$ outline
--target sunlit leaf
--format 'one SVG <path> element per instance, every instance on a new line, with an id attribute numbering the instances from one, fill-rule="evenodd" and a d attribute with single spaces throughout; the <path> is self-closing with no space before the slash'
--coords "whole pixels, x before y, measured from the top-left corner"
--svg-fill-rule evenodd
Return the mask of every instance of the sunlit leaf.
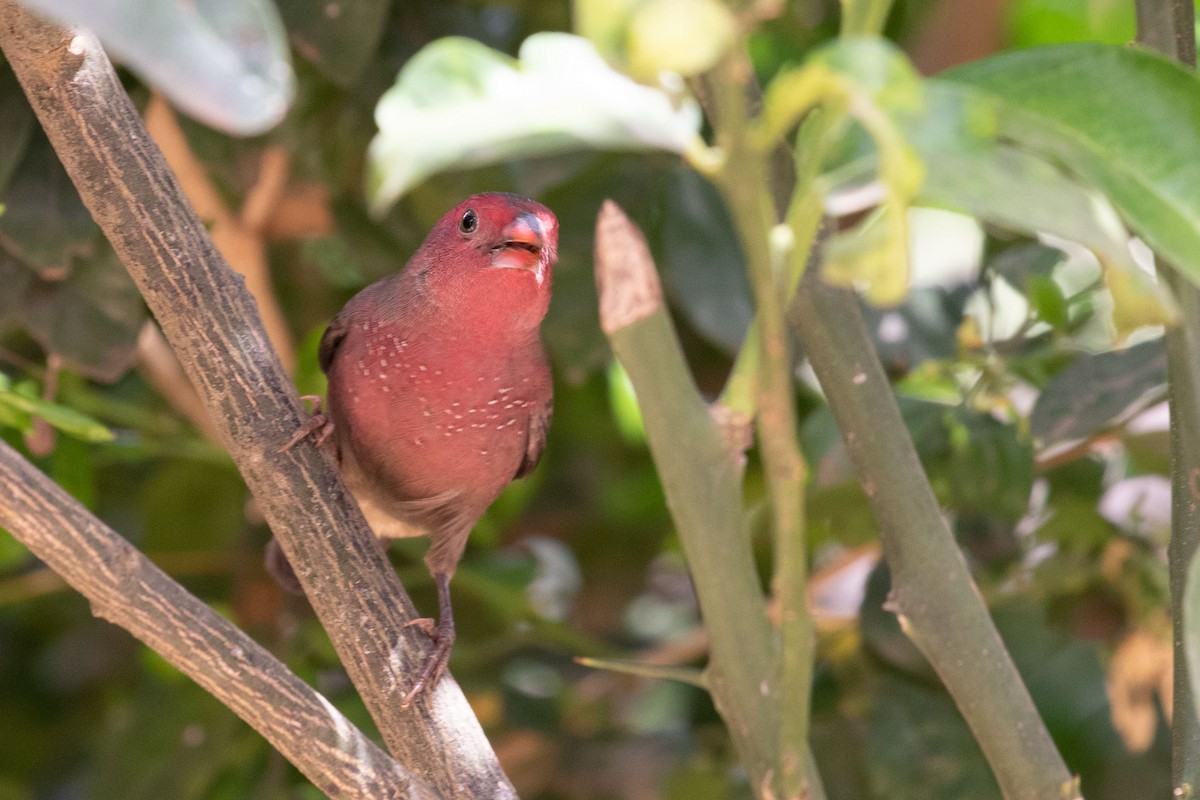
<path id="1" fill-rule="evenodd" d="M 162 0 L 25 0 L 25 4 L 65 24 L 92 29 L 110 51 L 183 110 L 210 126 L 235 135 L 256 135 L 280 122 L 294 94 L 294 81 L 285 34 L 274 5 L 270 0 L 202 0 L 198 2 L 166 2 Z"/>
<path id="2" fill-rule="evenodd" d="M 1023 48 L 1074 41 L 1102 41 L 1114 44 L 1124 44 L 1134 39 L 1136 35 L 1134 5 L 1123 0 L 1015 0 L 1009 4 L 1007 11 L 1011 43 L 1014 47 Z"/>
<path id="3" fill-rule="evenodd" d="M 777 75 L 767 89 L 757 136 L 762 147 L 769 147 L 779 137 L 789 132 L 804 116 L 817 107 L 826 107 L 835 119 L 852 118 L 869 134 L 877 156 L 880 191 L 877 213 L 856 228 L 854 235 L 831 241 L 827 249 L 827 275 L 835 281 L 860 288 L 869 301 L 882 305 L 899 303 L 908 286 L 908 209 L 923 181 L 926 168 L 897 121 L 903 115 L 920 114 L 925 105 L 921 78 L 900 50 L 884 40 L 870 37 L 848 38 L 818 49 L 802 66 Z"/>
<path id="4" fill-rule="evenodd" d="M 1074 44 L 1010 53 L 986 59 L 943 73 L 941 80 L 972 87 L 996 105 L 997 134 L 1064 163 L 1073 172 L 1100 188 L 1138 235 L 1193 281 L 1200 280 L 1200 77 L 1171 60 L 1142 49 L 1095 44 Z"/>
<path id="5" fill-rule="evenodd" d="M 929 169 L 920 192 L 921 201 L 966 211 L 1001 227 L 1028 234 L 1047 232 L 1089 247 L 1101 262 L 1106 282 L 1115 299 L 1114 323 L 1118 332 L 1123 334 L 1143 325 L 1163 324 L 1174 319 L 1175 306 L 1162 288 L 1134 262 L 1129 249 L 1129 234 L 1109 199 L 1040 156 L 1014 146 L 1002 132 L 1002 121 L 1011 109 L 969 87 L 931 80 L 927 86 L 928 107 L 923 115 L 905 115 L 905 127 Z"/>
<path id="6" fill-rule="evenodd" d="M 663 72 L 672 72 L 687 76 L 701 73 L 713 67 L 734 40 L 737 22 L 727 6 L 718 0 L 652 0 L 636 10 L 628 28 L 628 53 L 630 68 L 635 75 L 652 78 Z"/>
<path id="7" fill-rule="evenodd" d="M 586 39 L 568 34 L 540 33 L 526 39 L 516 61 L 473 40 L 455 37 L 438 40 L 425 47 L 406 64 L 393 87 L 381 98 L 375 113 L 380 130 L 370 148 L 369 198 L 374 210 L 381 211 L 422 180 L 442 170 L 473 167 L 521 157 L 550 154 L 575 149 L 657 149 L 681 153 L 694 143 L 699 123 L 698 113 L 689 104 L 679 108 L 665 92 L 637 84 L 609 67 Z"/>
<path id="8" fill-rule="evenodd" d="M 644 423 L 633 387 L 628 375 L 617 360 L 613 360 L 608 370 L 608 393 L 610 406 L 618 430 L 626 441 L 642 444 L 646 441 Z"/>
<path id="9" fill-rule="evenodd" d="M 625 34 L 630 18 L 637 7 L 645 4 L 647 0 L 573 0 L 572 5 L 574 25 L 577 33 L 591 41 L 600 53 L 611 58 L 619 57 L 624 54 Z"/>

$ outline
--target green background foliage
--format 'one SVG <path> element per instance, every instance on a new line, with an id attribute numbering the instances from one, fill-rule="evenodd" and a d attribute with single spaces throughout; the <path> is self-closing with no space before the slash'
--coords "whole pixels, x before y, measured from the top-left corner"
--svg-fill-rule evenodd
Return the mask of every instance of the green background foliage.
<path id="1" fill-rule="evenodd" d="M 880 275 L 879 253 L 909 252 L 912 285 L 899 303 L 864 309 L 924 465 L 1004 638 L 1057 744 L 1091 800 L 1168 797 L 1171 755 L 1160 678 L 1170 659 L 1146 642 L 1169 642 L 1165 559 L 1168 447 L 1162 413 L 1166 369 L 1158 324 L 1174 313 L 1124 245 L 1133 230 L 1194 279 L 1199 228 L 1194 135 L 1200 102 L 1195 79 L 1162 59 L 1088 44 L 1023 51 L 1065 41 L 1123 43 L 1133 35 L 1130 3 L 1011 0 L 989 19 L 967 17 L 954 2 L 898 2 L 887 28 L 893 42 L 835 46 L 837 2 L 789 0 L 749 39 L 760 82 L 827 67 L 820 97 L 874 103 L 906 145 L 891 154 L 864 120 L 845 118 L 819 178 L 833 196 L 881 175 L 884 196 L 974 216 L 917 215 L 883 204 L 901 225 L 883 234 L 849 214 L 831 248 L 853 282 L 906 287 L 907 273 Z M 646 232 L 700 391 L 716 399 L 754 312 L 735 227 L 715 188 L 680 155 L 689 147 L 599 138 L 598 150 L 565 138 L 512 147 L 501 164 L 431 156 L 387 214 L 372 216 L 365 188 L 377 103 L 415 52 L 442 37 L 464 37 L 514 57 L 529 34 L 573 30 L 568 2 L 376 1 L 339 4 L 280 2 L 296 75 L 296 101 L 280 126 L 255 139 L 235 139 L 188 120 L 183 127 L 225 201 L 237 209 L 254 185 L 262 150 L 279 146 L 291 156 L 290 187 L 316 190 L 332 224 L 300 235 L 267 236 L 272 282 L 298 346 L 297 383 L 302 392 L 322 390 L 315 345 L 325 323 L 357 289 L 398 269 L 444 210 L 475 190 L 509 190 L 539 198 L 560 216 L 561 238 L 553 304 L 543 330 L 556 373 L 556 413 L 543 465 L 508 490 L 478 525 L 453 586 L 459 633 L 452 666 L 523 798 L 746 798 L 750 791 L 708 694 L 690 685 L 590 670 L 573 659 L 664 656 L 680 667 L 704 664 L 698 607 L 624 374 L 614 364 L 598 323 L 592 269 L 593 225 L 601 201 L 614 198 Z M 230 460 L 151 387 L 135 362 L 145 307 L 86 213 L 4 65 L 0 86 L 0 435 L 33 455 L 39 466 L 189 588 L 251 632 L 367 731 L 372 725 L 305 602 L 283 594 L 260 567 L 268 533 Z M 0 535 L 0 798 L 318 798 L 318 792 L 227 710 L 117 628 L 102 621 L 7 535 Z M 800 368 L 798 406 L 810 479 L 806 514 L 819 630 L 811 741 L 829 798 L 998 798 L 993 776 L 949 695 L 885 606 L 889 583 L 868 504 L 815 382 Z M 628 30 L 586 13 L 636 14 L 635 2 L 577 3 L 578 23 L 614 66 L 646 72 L 652 16 Z M 920 80 L 931 53 L 960 62 L 955 29 L 987 23 L 994 48 L 1013 53 Z M 755 550 L 766 582 L 771 558 L 761 467 L 752 452 L 746 480 Z M 397 542 L 391 556 L 420 608 L 435 607 L 421 542 Z M 765 111 L 794 125 L 799 113 L 767 91 Z M 711 10 L 698 18 L 721 34 L 724 16 Z M 131 94 L 144 104 L 148 91 L 130 75 Z M 1134 675 L 1130 657 L 1151 665 Z"/>

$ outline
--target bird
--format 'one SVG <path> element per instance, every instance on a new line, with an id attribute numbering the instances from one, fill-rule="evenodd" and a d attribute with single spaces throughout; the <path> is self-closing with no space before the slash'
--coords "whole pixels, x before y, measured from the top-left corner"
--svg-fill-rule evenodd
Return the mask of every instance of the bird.
<path id="1" fill-rule="evenodd" d="M 442 216 L 403 269 L 363 289 L 332 319 L 319 344 L 318 361 L 328 380 L 325 404 L 316 397 L 313 412 L 281 450 L 312 436 L 318 448 L 330 442 L 341 474 L 379 540 L 425 535 L 431 540 L 424 560 L 437 588 L 438 619 L 413 620 L 432 639 L 433 648 L 401 704 L 406 709 L 417 696 L 437 685 L 445 672 L 456 635 L 449 587 L 473 527 L 510 481 L 528 475 L 541 459 L 553 410 L 552 375 L 539 328 L 550 303 L 553 266 L 557 261 L 558 220 L 543 204 L 514 194 L 490 192 L 469 197 Z"/>

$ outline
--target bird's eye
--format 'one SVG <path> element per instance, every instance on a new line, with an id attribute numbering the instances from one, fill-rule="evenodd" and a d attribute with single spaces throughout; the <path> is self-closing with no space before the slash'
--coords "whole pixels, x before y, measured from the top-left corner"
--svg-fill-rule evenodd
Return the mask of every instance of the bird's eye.
<path id="1" fill-rule="evenodd" d="M 468 209 L 463 215 L 460 222 L 460 231 L 465 234 L 470 234 L 476 231 L 478 227 L 478 214 L 472 209 Z"/>

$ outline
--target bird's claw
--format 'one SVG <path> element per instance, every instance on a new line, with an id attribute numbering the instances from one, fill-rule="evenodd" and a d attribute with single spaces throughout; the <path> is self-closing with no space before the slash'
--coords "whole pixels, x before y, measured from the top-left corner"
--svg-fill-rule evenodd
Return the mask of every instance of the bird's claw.
<path id="1" fill-rule="evenodd" d="M 301 397 L 301 401 L 307 401 L 313 404 L 312 413 L 308 420 L 301 424 L 293 435 L 277 452 L 286 452 L 307 437 L 316 434 L 315 444 L 319 449 L 334 431 L 334 425 L 329 416 L 322 411 L 322 397 L 313 395 L 306 395 Z"/>
<path id="2" fill-rule="evenodd" d="M 438 637 L 436 622 L 432 618 L 426 617 L 411 620 L 405 623 L 403 627 L 415 627 L 425 634 L 432 640 L 436 642 Z"/>
<path id="3" fill-rule="evenodd" d="M 409 621 L 404 627 L 417 627 L 430 638 L 434 645 L 421 670 L 416 682 L 402 700 L 401 709 L 406 710 L 415 699 L 425 691 L 436 687 L 446 672 L 455 638 L 455 631 L 453 625 L 435 624 L 431 618 L 420 618 Z"/>

